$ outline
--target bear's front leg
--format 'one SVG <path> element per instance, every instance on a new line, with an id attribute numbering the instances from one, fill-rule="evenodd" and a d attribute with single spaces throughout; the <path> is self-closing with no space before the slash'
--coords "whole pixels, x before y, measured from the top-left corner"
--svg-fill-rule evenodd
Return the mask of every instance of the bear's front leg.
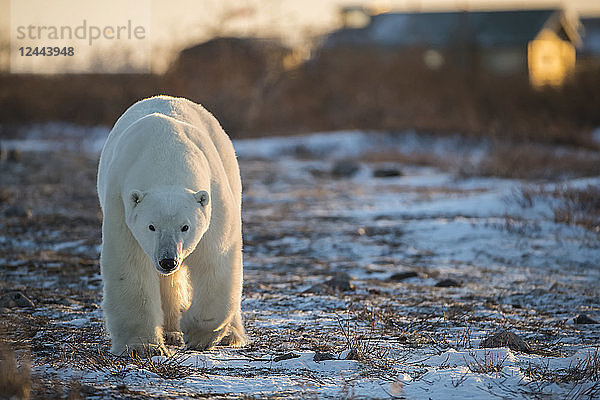
<path id="1" fill-rule="evenodd" d="M 182 323 L 186 348 L 193 350 L 205 350 L 210 349 L 217 345 L 233 347 L 244 347 L 247 343 L 247 337 L 242 323 L 241 314 L 238 310 L 236 314 L 228 316 L 225 320 L 210 319 L 194 317 L 194 315 L 188 311 L 182 318 Z M 222 324 L 218 324 L 219 320 Z"/>
<path id="2" fill-rule="evenodd" d="M 101 269 L 104 283 L 102 308 L 105 316 L 106 324 L 112 342 L 111 353 L 119 355 L 131 352 L 135 352 L 142 356 L 159 355 L 168 355 L 169 351 L 165 348 L 162 332 L 163 315 L 161 305 L 160 290 L 158 276 L 144 254 L 130 254 L 124 259 L 119 259 L 109 245 L 103 244 L 101 259 Z"/>
<path id="3" fill-rule="evenodd" d="M 201 350 L 209 349 L 220 344 L 235 347 L 242 347 L 248 342 L 242 322 L 240 305 L 241 301 L 242 282 L 241 249 L 237 251 L 232 250 L 229 254 L 222 256 L 221 262 L 209 266 L 198 264 L 190 263 L 189 268 L 190 276 L 193 289 L 193 297 L 191 306 L 183 315 L 181 321 L 185 344 L 188 349 Z"/>
<path id="4" fill-rule="evenodd" d="M 182 311 L 188 309 L 190 305 L 190 293 L 188 272 L 186 266 L 182 265 L 178 271 L 169 276 L 159 277 L 163 315 L 163 332 L 164 340 L 167 345 L 179 346 L 184 344 L 180 326 L 180 322 Z"/>
<path id="5" fill-rule="evenodd" d="M 194 285 L 194 293 L 192 303 L 189 309 L 183 313 L 181 320 L 181 326 L 183 333 L 184 341 L 187 349 L 198 350 L 204 350 L 209 349 L 218 344 L 225 337 L 228 332 L 229 322 L 231 318 L 229 310 L 231 306 L 226 299 L 222 299 L 225 294 L 222 290 L 213 290 L 205 285 Z"/>

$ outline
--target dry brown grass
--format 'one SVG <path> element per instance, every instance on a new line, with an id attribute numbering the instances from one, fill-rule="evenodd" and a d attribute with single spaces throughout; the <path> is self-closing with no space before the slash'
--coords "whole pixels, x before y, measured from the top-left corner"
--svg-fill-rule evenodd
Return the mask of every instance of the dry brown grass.
<path id="1" fill-rule="evenodd" d="M 541 180 L 596 176 L 600 176 L 600 152 L 593 149 L 585 149 L 573 147 L 558 147 L 553 145 L 537 143 L 518 143 L 514 141 L 497 141 L 480 161 L 474 162 L 465 157 L 461 157 L 459 153 L 443 155 L 423 152 L 404 153 L 392 149 L 384 152 L 367 153 L 360 158 L 365 162 L 431 166 L 447 171 L 456 172 L 463 176 L 492 176 L 519 179 L 528 179 Z M 469 146 L 469 142 L 465 141 L 465 146 Z"/>
<path id="2" fill-rule="evenodd" d="M 389 358 L 389 348 L 383 347 L 380 341 L 386 334 L 385 327 L 380 320 L 379 315 L 375 310 L 364 307 L 359 310 L 352 310 L 346 317 L 342 319 L 338 317 L 338 327 L 345 340 L 346 348 L 349 352 L 346 359 L 353 359 L 358 361 L 374 370 L 390 373 L 391 360 Z"/>
<path id="3" fill-rule="evenodd" d="M 560 185 L 548 190 L 544 185 L 537 185 L 535 186 L 524 186 L 516 194 L 516 199 L 522 207 L 531 207 L 536 202 L 542 200 L 553 200 L 552 207 L 554 215 L 554 221 L 571 225 L 578 225 L 595 232 L 600 232 L 600 188 L 592 185 L 588 185 L 584 188 L 576 188 L 564 185 Z"/>
<path id="4" fill-rule="evenodd" d="M 501 354 L 484 351 L 483 357 L 479 357 L 473 352 L 469 353 L 471 360 L 467 360 L 465 356 L 465 362 L 470 371 L 474 373 L 487 374 L 493 373 L 497 376 L 501 373 L 503 368 L 504 364 L 508 357 L 508 355 L 501 358 Z"/>
<path id="5" fill-rule="evenodd" d="M 600 153 L 592 151 L 569 149 L 560 153 L 550 146 L 530 143 L 522 144 L 508 144 L 496 145 L 486 158 L 470 171 L 465 171 L 467 175 L 495 176 L 522 179 L 543 179 L 564 178 L 576 176 L 600 176 Z"/>
<path id="6" fill-rule="evenodd" d="M 526 385 L 536 393 L 540 393 L 542 389 L 554 383 L 569 384 L 573 385 L 572 390 L 563 398 L 583 399 L 590 398 L 588 399 L 596 398 L 600 393 L 600 354 L 597 348 L 594 352 L 590 352 L 584 359 L 580 359 L 576 362 L 571 364 L 566 368 L 553 369 L 549 367 L 549 363 L 541 364 L 530 363 L 521 370 L 530 382 Z"/>
<path id="7" fill-rule="evenodd" d="M 579 225 L 596 232 L 600 232 L 600 188 L 593 186 L 588 186 L 584 189 L 572 189 L 566 188 L 555 192 L 555 196 L 559 197 L 563 203 L 554 209 L 554 216 L 555 222 L 560 222 L 575 225 Z"/>
<path id="8" fill-rule="evenodd" d="M 29 365 L 25 362 L 18 363 L 16 357 L 15 352 L 2 344 L 0 347 L 0 398 L 13 399 L 29 399 L 31 388 L 31 377 Z"/>
<path id="9" fill-rule="evenodd" d="M 129 372 L 132 367 L 145 370 L 154 373 L 164 379 L 179 379 L 188 376 L 194 372 L 198 372 L 199 369 L 183 364 L 189 355 L 183 350 L 179 350 L 168 357 L 160 358 L 152 357 L 152 353 L 140 354 L 136 352 L 131 352 L 120 356 L 116 356 L 111 353 L 105 348 L 84 348 L 75 344 L 64 348 L 61 354 L 58 364 L 75 366 L 81 370 L 109 372 L 112 376 L 124 376 Z"/>

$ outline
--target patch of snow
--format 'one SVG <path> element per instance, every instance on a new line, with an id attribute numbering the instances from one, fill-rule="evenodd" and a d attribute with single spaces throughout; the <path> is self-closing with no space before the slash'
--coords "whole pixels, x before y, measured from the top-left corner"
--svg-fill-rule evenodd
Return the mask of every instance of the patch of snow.
<path id="1" fill-rule="evenodd" d="M 22 151 L 42 152 L 55 151 L 79 151 L 91 154 L 96 154 L 101 151 L 109 132 L 108 128 L 101 126 L 88 127 L 70 123 L 60 122 L 50 122 L 48 123 L 41 123 L 24 126 L 19 129 L 18 138 L 1 141 L 1 147 L 6 150 L 10 150 L 14 149 Z"/>
<path id="2" fill-rule="evenodd" d="M 77 327 L 80 327 L 89 326 L 90 322 L 88 318 L 84 317 L 80 318 L 77 318 L 65 321 L 62 321 L 61 324 L 66 325 Z"/>
<path id="3" fill-rule="evenodd" d="M 466 139 L 459 135 L 442 137 L 409 131 L 389 133 L 356 131 L 339 131 L 298 136 L 234 140 L 234 146 L 239 157 L 246 158 L 257 158 L 270 159 L 284 157 L 294 157 L 306 154 L 318 157 L 325 157 L 330 160 L 352 158 L 357 158 L 365 154 L 386 151 L 395 151 L 401 154 L 434 154 L 440 156 L 449 156 L 476 161 L 483 157 L 489 146 L 486 140 L 468 141 L 470 146 L 465 146 Z"/>
<path id="4" fill-rule="evenodd" d="M 71 241 L 60 243 L 55 244 L 50 248 L 54 251 L 59 252 L 68 249 L 79 248 L 78 246 L 82 245 L 80 244 L 87 242 L 85 241 L 87 240 L 83 239 L 81 240 Z"/>

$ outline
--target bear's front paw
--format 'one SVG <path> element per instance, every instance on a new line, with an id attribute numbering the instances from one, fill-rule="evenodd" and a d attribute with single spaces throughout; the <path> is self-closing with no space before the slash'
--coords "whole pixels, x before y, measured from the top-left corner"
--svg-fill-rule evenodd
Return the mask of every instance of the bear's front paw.
<path id="1" fill-rule="evenodd" d="M 244 347 L 248 343 L 248 339 L 246 335 L 233 329 L 231 329 L 229 333 L 221 339 L 219 345 L 223 346 L 232 347 Z"/>
<path id="2" fill-rule="evenodd" d="M 180 346 L 184 345 L 183 335 L 182 332 L 174 331 L 169 331 L 163 333 L 165 344 L 173 346 Z"/>
<path id="3" fill-rule="evenodd" d="M 218 333 L 210 332 L 195 332 L 193 333 L 184 333 L 183 335 L 187 351 L 188 350 L 195 350 L 199 351 L 212 349 L 216 345 L 220 339 L 220 335 Z"/>

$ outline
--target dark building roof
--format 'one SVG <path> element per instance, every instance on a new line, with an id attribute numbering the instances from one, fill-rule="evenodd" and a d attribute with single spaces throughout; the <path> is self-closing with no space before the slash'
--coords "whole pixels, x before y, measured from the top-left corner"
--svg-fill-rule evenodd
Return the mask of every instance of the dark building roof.
<path id="1" fill-rule="evenodd" d="M 539 10 L 490 11 L 464 12 L 391 13 L 386 13 L 373 16 L 368 27 L 357 29 L 342 29 L 331 34 L 325 39 L 324 47 L 353 46 L 367 45 L 397 47 L 419 46 L 438 47 L 446 47 L 455 43 L 469 43 L 484 47 L 511 46 L 523 46 L 536 37 L 543 27 L 547 26 L 569 40 L 569 29 L 564 27 L 565 22 L 560 9 L 541 9 Z"/>
<path id="2" fill-rule="evenodd" d="M 584 53 L 600 55 L 600 17 L 596 17 L 594 18 L 582 18 L 581 22 L 583 26 L 583 42 L 581 50 Z"/>

